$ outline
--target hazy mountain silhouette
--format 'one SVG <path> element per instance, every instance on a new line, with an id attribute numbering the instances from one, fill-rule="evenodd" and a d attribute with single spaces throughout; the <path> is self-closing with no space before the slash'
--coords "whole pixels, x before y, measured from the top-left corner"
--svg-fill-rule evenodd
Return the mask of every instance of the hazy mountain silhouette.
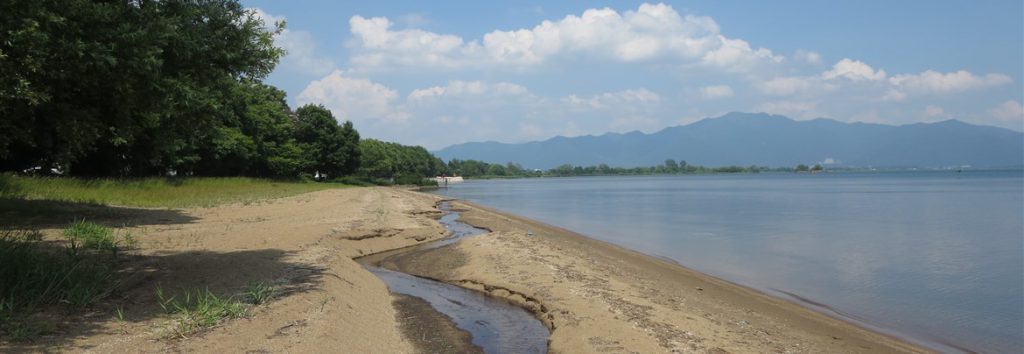
<path id="1" fill-rule="evenodd" d="M 605 134 L 600 136 L 556 137 L 542 141 L 514 144 L 491 142 L 477 142 L 454 145 L 437 151 L 436 155 L 447 161 L 453 158 L 481 160 L 494 163 L 517 162 L 528 168 L 548 169 L 566 163 L 586 166 L 604 163 L 616 167 L 655 166 L 670 158 L 704 166 L 751 165 L 776 167 L 818 163 L 831 159 L 836 165 L 866 167 L 939 167 L 969 165 L 976 167 L 1012 167 L 1024 165 L 1024 133 L 996 127 L 974 125 L 955 120 L 897 126 L 862 123 L 846 123 L 828 119 L 797 121 L 782 116 L 759 113 L 730 113 L 717 118 L 709 118 L 687 125 L 670 127 L 649 135 L 639 132 Z"/>

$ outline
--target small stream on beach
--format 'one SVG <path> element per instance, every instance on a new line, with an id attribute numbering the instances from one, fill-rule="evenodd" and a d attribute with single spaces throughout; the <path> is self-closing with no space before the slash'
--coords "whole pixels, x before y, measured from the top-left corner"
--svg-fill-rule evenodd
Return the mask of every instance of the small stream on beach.
<path id="1" fill-rule="evenodd" d="M 524 309 L 502 300 L 490 297 L 479 292 L 436 281 L 418 277 L 378 266 L 382 261 L 395 259 L 407 254 L 446 246 L 454 243 L 465 237 L 484 234 L 488 231 L 457 221 L 460 213 L 451 211 L 449 202 L 440 202 L 437 208 L 447 213 L 439 220 L 441 224 L 453 234 L 448 238 L 404 249 L 390 251 L 360 258 L 357 261 L 387 284 L 391 292 L 420 298 L 430 304 L 433 309 L 449 317 L 455 326 L 471 334 L 473 344 L 479 346 L 487 353 L 546 353 L 549 331 L 543 324 Z"/>

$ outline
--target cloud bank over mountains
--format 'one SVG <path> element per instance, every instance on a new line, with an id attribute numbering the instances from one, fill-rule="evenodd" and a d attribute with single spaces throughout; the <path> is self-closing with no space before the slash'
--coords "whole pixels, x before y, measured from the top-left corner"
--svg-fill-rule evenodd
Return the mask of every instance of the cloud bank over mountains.
<path id="1" fill-rule="evenodd" d="M 437 148 L 460 142 L 491 140 L 514 142 L 542 139 L 557 135 L 569 136 L 638 130 L 649 132 L 730 111 L 761 111 L 803 119 L 828 117 L 840 120 L 896 124 L 953 118 L 1019 130 L 1024 128 L 1020 99 L 1005 94 L 1020 91 L 1021 80 L 1001 73 L 977 73 L 964 70 L 895 73 L 884 70 L 884 65 L 864 62 L 844 52 L 830 65 L 827 56 L 806 48 L 787 55 L 729 36 L 712 17 L 682 13 L 666 4 L 643 4 L 635 9 L 594 8 L 517 29 L 494 29 L 474 38 L 397 25 L 391 18 L 356 15 L 347 20 L 348 32 L 343 33 L 346 58 L 329 58 L 319 53 L 319 45 L 308 32 L 285 29 L 275 40 L 289 52 L 277 69 L 314 77 L 300 93 L 291 92 L 299 104 L 323 104 L 342 119 L 352 120 L 366 136 Z M 606 76 L 609 71 L 630 79 L 620 85 L 606 80 L 595 86 L 604 91 L 561 92 L 582 85 L 597 71 Z M 402 76 L 424 73 L 447 78 L 423 87 L 401 90 L 394 88 Z M 285 18 L 253 9 L 268 24 Z M 1002 92 L 1003 99 L 978 100 L 993 92 Z M 575 84 L 562 89 L 557 78 L 563 77 Z"/>

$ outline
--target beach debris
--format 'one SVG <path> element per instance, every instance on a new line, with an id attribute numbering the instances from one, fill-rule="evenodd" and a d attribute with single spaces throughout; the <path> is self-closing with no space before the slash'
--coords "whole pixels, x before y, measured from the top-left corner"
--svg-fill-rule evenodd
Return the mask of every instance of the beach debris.
<path id="1" fill-rule="evenodd" d="M 532 231 L 528 231 L 527 234 L 528 237 L 533 237 L 535 235 Z"/>
<path id="2" fill-rule="evenodd" d="M 738 322 L 739 325 L 743 327 L 749 326 L 750 324 L 749 322 L 745 320 L 742 320 Z"/>
<path id="3" fill-rule="evenodd" d="M 701 287 L 696 287 L 696 290 L 698 291 L 702 291 L 705 290 Z"/>

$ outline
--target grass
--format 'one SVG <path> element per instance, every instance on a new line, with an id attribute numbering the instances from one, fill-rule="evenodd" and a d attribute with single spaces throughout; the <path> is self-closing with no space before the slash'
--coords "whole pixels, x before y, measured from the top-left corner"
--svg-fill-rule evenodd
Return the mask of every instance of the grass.
<path id="1" fill-rule="evenodd" d="M 294 181 L 285 181 L 237 177 L 225 178 L 152 178 L 130 179 L 83 179 L 64 177 L 25 177 L 6 174 L 0 176 L 0 198 L 42 200 L 140 207 L 170 208 L 205 207 L 234 202 L 250 203 L 258 200 L 290 196 L 320 190 L 347 187 L 343 184 Z"/>
<path id="2" fill-rule="evenodd" d="M 264 304 L 277 296 L 277 288 L 264 282 L 260 281 L 261 282 L 250 282 L 246 288 L 245 295 L 250 304 L 257 305 Z"/>
<path id="3" fill-rule="evenodd" d="M 136 241 L 130 232 L 120 235 L 116 235 L 112 229 L 95 223 L 82 220 L 75 222 L 69 227 L 62 231 L 68 242 L 68 250 L 73 253 L 77 253 L 79 249 L 102 251 L 110 251 L 115 257 L 119 250 L 126 247 L 135 247 Z"/>
<path id="4" fill-rule="evenodd" d="M 108 228 L 82 220 L 64 231 L 69 242 L 61 243 L 43 240 L 41 233 L 25 230 L 0 230 L 0 332 L 15 340 L 28 339 L 47 332 L 46 325 L 29 320 L 31 316 L 47 307 L 58 306 L 70 311 L 80 310 L 89 307 L 112 292 L 116 285 L 115 278 L 117 249 L 123 244 L 123 237 L 119 238 Z"/>
<path id="5" fill-rule="evenodd" d="M 186 338 L 190 335 L 215 326 L 227 320 L 245 317 L 250 313 L 248 304 L 237 300 L 232 296 L 219 296 L 207 289 L 185 290 L 182 294 L 168 296 L 161 287 L 156 290 L 160 305 L 166 313 L 174 315 L 175 319 L 171 330 L 174 337 Z M 263 300 L 270 299 L 266 296 Z"/>

